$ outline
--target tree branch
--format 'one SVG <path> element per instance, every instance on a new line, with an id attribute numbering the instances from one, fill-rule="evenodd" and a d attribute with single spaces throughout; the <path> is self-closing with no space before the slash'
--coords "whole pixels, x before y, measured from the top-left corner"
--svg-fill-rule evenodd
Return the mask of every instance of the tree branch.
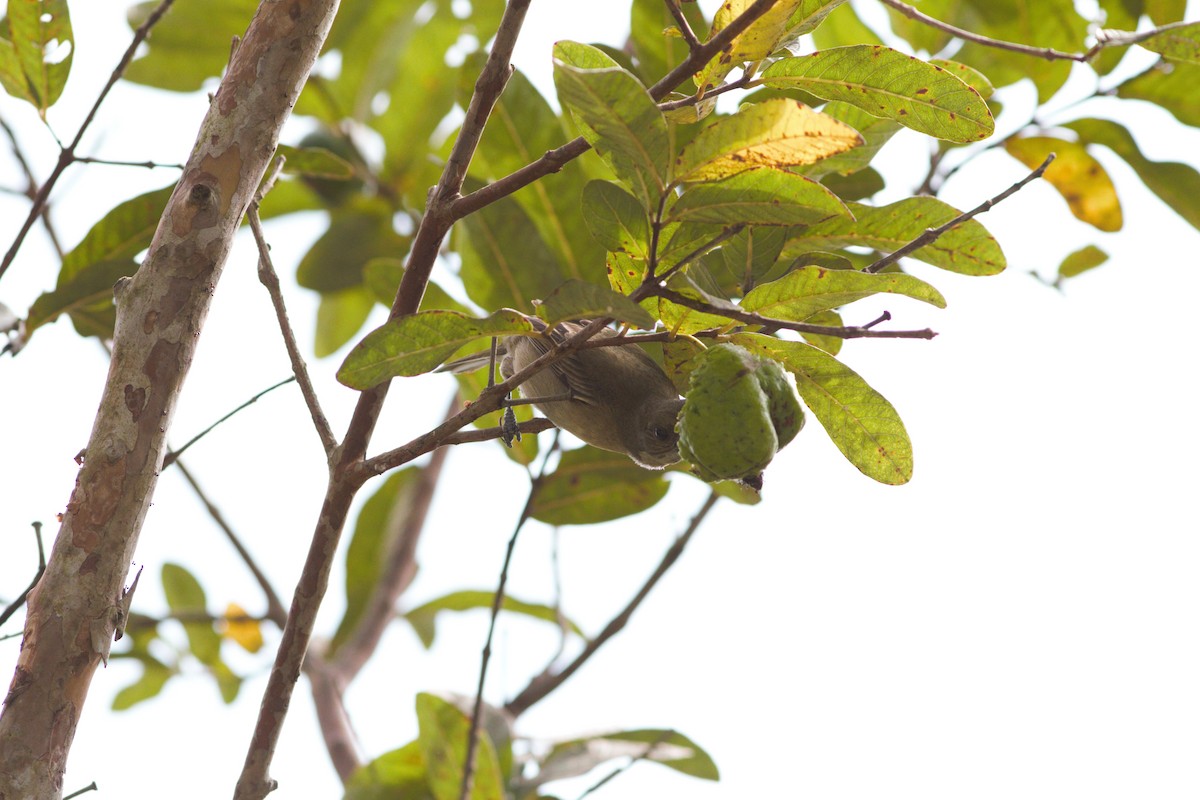
<path id="1" fill-rule="evenodd" d="M 952 25 L 927 15 L 900 0 L 880 0 L 886 5 L 906 16 L 923 24 L 961 39 L 992 48 L 1001 49 L 1047 60 L 1069 60 L 1079 62 L 1084 62 L 1093 55 L 1092 51 L 1085 53 L 1069 53 L 1049 48 L 1044 48 L 993 39 Z"/>
<path id="2" fill-rule="evenodd" d="M 925 231 L 919 236 L 895 251 L 864 268 L 864 272 L 877 273 L 900 259 L 933 242 L 949 231 L 978 215 L 987 211 L 1037 178 L 1041 177 L 1056 157 L 1052 152 L 1042 164 L 1021 180 L 967 212 L 963 212 L 943 225 Z"/>
<path id="3" fill-rule="evenodd" d="M 15 612 L 23 606 L 31 591 L 36 587 L 46 568 L 44 545 L 41 533 L 42 522 L 33 522 L 32 526 L 34 530 L 38 551 L 38 567 L 33 578 L 27 588 L 22 592 L 0 613 L 0 625 L 4 624 Z"/>
<path id="4" fill-rule="evenodd" d="M 503 708 L 515 719 L 556 689 L 567 680 L 581 667 L 610 639 L 624 628 L 634 613 L 660 580 L 679 558 L 690 540 L 720 497 L 713 490 L 693 518 L 687 528 L 675 541 L 667 551 L 657 567 L 640 589 L 619 614 L 610 621 L 596 638 L 591 640 L 579 655 L 563 669 L 553 673 L 544 673 L 532 682 Z"/>
<path id="5" fill-rule="evenodd" d="M 263 697 L 262 705 L 234 800 L 260 800 L 276 786 L 268 777 L 268 770 L 315 625 L 316 616 L 327 588 L 337 546 L 354 498 L 363 482 L 374 473 L 363 468 L 363 460 L 389 387 L 387 382 L 361 393 L 343 441 L 332 453 L 329 484 L 273 667 Z M 418 308 L 442 242 L 453 221 L 447 210 L 457 196 L 486 121 L 511 72 L 510 59 L 530 0 L 509 0 L 453 149 L 437 186 L 431 191 L 426 211 L 417 231 L 391 312 L 392 319 L 414 313 Z M 452 433 L 443 425 L 437 429 L 445 434 Z M 481 410 L 473 419 L 491 409 Z"/>
<path id="6" fill-rule="evenodd" d="M 547 152 L 539 159 L 496 181 L 456 200 L 450 210 L 453 219 L 459 219 L 524 187 L 544 176 L 558 171 L 568 162 L 590 149 L 590 145 L 581 136 L 556 149 Z M 756 2 L 707 42 L 692 50 L 688 58 L 650 88 L 648 92 L 654 100 L 661 101 L 675 87 L 698 71 L 755 21 L 774 5 L 775 0 L 756 0 Z"/>
<path id="7" fill-rule="evenodd" d="M 336 438 L 321 406 L 293 331 L 283 298 L 279 279 L 270 257 L 270 247 L 265 238 L 258 212 L 259 204 L 282 167 L 283 159 L 279 158 L 275 161 L 274 173 L 257 193 L 247 212 L 247 218 L 258 248 L 258 272 L 259 280 L 267 290 L 275 310 L 278 323 L 293 370 L 327 459 L 331 458 L 337 443 Z"/>

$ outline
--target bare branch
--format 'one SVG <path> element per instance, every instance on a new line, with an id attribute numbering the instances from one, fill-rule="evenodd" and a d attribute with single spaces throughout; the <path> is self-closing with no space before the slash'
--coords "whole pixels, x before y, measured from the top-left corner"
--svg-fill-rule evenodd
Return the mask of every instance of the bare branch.
<path id="1" fill-rule="evenodd" d="M 336 438 L 321 406 L 291 325 L 283 298 L 279 279 L 270 257 L 270 248 L 265 239 L 258 213 L 258 205 L 261 198 L 261 193 L 247 211 L 247 217 L 258 247 L 258 274 L 260 281 L 267 290 L 274 308 L 285 347 L 292 365 L 294 376 L 300 388 L 325 454 L 329 459 L 337 445 Z"/>
<path id="2" fill-rule="evenodd" d="M 681 36 L 687 44 L 690 50 L 694 51 L 700 46 L 700 42 L 691 27 L 679 4 L 679 0 L 664 0 L 666 6 L 676 22 Z"/>
<path id="3" fill-rule="evenodd" d="M 943 225 L 926 230 L 919 236 L 897 250 L 866 267 L 863 271 L 871 273 L 877 273 L 911 253 L 935 241 L 949 231 L 978 215 L 987 211 L 1034 180 L 1042 176 L 1057 155 L 1052 152 L 1042 164 L 1021 180 L 967 212 L 963 212 Z"/>
<path id="4" fill-rule="evenodd" d="M 961 39 L 992 48 L 1001 49 L 1047 60 L 1067 60 L 1083 62 L 1092 56 L 1092 51 L 1085 53 L 1069 53 L 1049 48 L 1044 48 L 993 39 L 949 24 L 925 14 L 900 0 L 880 0 L 886 5 L 906 16 L 923 24 Z"/>
<path id="5" fill-rule="evenodd" d="M 140 45 L 147 37 L 150 31 L 170 8 L 175 0 L 163 0 L 135 32 L 133 38 L 70 144 L 61 148 L 58 160 L 52 172 L 35 196 L 29 213 L 8 251 L 0 262 L 0 278 L 4 274 L 14 259 L 32 224 L 43 211 L 51 191 L 66 168 L 77 159 L 74 152 L 108 94 L 124 73 Z"/>
<path id="6" fill-rule="evenodd" d="M 289 377 L 259 392 L 226 414 L 193 437 L 178 449 L 169 451 L 164 458 L 163 465 L 164 469 L 172 464 L 189 448 L 211 432 L 217 427 L 238 413 L 256 402 L 265 395 L 293 381 L 296 377 Z"/>
<path id="7" fill-rule="evenodd" d="M 41 533 L 42 523 L 39 521 L 31 523 L 33 528 L 37 544 L 39 557 L 37 570 L 28 587 L 17 596 L 0 614 L 0 625 L 4 624 L 14 613 L 24 605 L 29 594 L 37 584 L 45 570 L 46 564 L 43 539 Z"/>
<path id="8" fill-rule="evenodd" d="M 469 729 L 459 800 L 467 800 L 470 796 L 473 783 L 479 731 L 482 721 L 483 694 L 497 619 L 504 600 L 509 570 L 518 535 L 525 524 L 531 517 L 534 502 L 545 477 L 549 460 L 555 449 L 551 449 L 544 458 L 538 476 L 532 477 L 526 501 L 507 545 L 501 569 L 498 586 L 493 598 L 488 630 L 481 656 L 480 674 Z"/>
<path id="9" fill-rule="evenodd" d="M 689 541 L 720 497 L 713 490 L 693 517 L 685 531 L 675 540 L 651 575 L 627 605 L 610 621 L 596 638 L 592 639 L 578 656 L 569 664 L 558 672 L 547 673 L 532 682 L 512 700 L 505 705 L 505 710 L 515 718 L 519 716 L 556 689 L 567 680 L 581 667 L 610 639 L 624 628 L 640 605 L 683 552 Z"/>
<path id="10" fill-rule="evenodd" d="M 181 460 L 176 460 L 175 464 L 186 481 L 203 504 L 210 516 L 226 536 L 261 588 L 267 601 L 267 617 L 281 629 L 286 625 L 287 612 L 280 599 L 257 562 L 219 510 L 200 486 L 192 474 Z"/>
<path id="11" fill-rule="evenodd" d="M 114 160 L 91 157 L 82 157 L 78 156 L 73 159 L 75 163 L 95 164 L 100 165 L 133 167 L 149 169 L 163 168 L 181 170 L 184 168 L 184 164 L 172 163 L 159 163 L 151 161 L 132 161 Z"/>

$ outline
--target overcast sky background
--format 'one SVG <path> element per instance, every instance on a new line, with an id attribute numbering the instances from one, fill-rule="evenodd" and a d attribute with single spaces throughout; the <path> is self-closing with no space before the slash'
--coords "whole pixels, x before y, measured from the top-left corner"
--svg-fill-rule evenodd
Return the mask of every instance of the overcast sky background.
<path id="1" fill-rule="evenodd" d="M 754 509 L 721 503 L 629 627 L 565 686 L 519 720 L 518 732 L 542 741 L 613 729 L 673 726 L 708 749 L 723 773 L 714 785 L 641 763 L 595 797 L 1046 798 L 1195 797 L 1200 787 L 1194 756 L 1200 746 L 1200 533 L 1194 496 L 1197 477 L 1195 310 L 1200 291 L 1199 234 L 1148 193 L 1124 164 L 1104 150 L 1097 155 L 1119 183 L 1125 230 L 1109 236 L 1076 221 L 1049 185 L 1033 184 L 980 219 L 1007 251 L 1009 270 L 996 278 L 965 278 L 913 262 L 911 272 L 937 285 L 950 303 L 945 311 L 902 298 L 856 304 L 847 321 L 863 323 L 888 308 L 895 328 L 935 328 L 935 341 L 850 341 L 840 356 L 898 408 L 916 448 L 915 479 L 903 488 L 877 485 L 846 463 L 814 419 L 767 471 L 763 502 Z M 127 799 L 228 796 L 238 775 L 270 663 L 227 646 L 227 659 L 249 678 L 232 707 L 196 668 L 129 713 L 106 710 L 140 668 L 118 662 L 97 673 L 73 749 L 65 791 L 96 781 L 105 795 Z M 75 478 L 74 455 L 86 444 L 107 364 L 95 341 L 79 339 L 65 320 L 39 331 L 19 358 L 0 358 L 0 599 L 23 589 L 37 564 L 28 522 L 42 519 L 50 540 Z M 236 416 L 188 453 L 186 461 L 289 600 L 326 483 L 324 460 L 297 390 L 288 386 Z M 507 536 L 524 501 L 528 480 L 490 442 L 451 452 L 420 552 L 421 573 L 407 596 L 411 606 L 456 589 L 494 589 Z M 255 278 L 253 242 L 243 237 L 227 266 L 170 434 L 176 445 L 290 371 L 265 292 Z M 346 700 L 364 752 L 376 756 L 415 737 L 415 692 L 473 692 L 487 619 L 481 612 L 439 619 L 438 642 L 429 653 L 398 623 Z M 596 633 L 636 590 L 706 495 L 700 482 L 676 475 L 666 501 L 633 520 L 558 532 L 565 612 Z M 146 569 L 133 607 L 144 614 L 165 614 L 158 574 L 164 562 L 183 563 L 202 580 L 215 613 L 231 601 L 261 611 L 259 589 L 178 474 L 164 472 L 136 554 Z M 203 95 L 175 96 L 122 84 L 103 108 L 81 152 L 112 158 L 177 162 L 185 158 L 206 107 Z M 70 138 L 130 38 L 118 2 L 73 4 L 78 51 L 67 93 L 49 117 L 60 137 Z M 76 165 L 55 192 L 54 217 L 67 248 L 116 202 L 175 180 L 172 171 Z M 628 29 L 625 11 L 534 3 L 515 61 L 547 92 L 554 39 L 619 42 Z M 296 696 L 272 770 L 282 798 L 337 797 L 341 788 L 323 750 L 305 683 Z M 486 697 L 496 703 L 518 692 L 556 650 L 554 626 L 503 617 Z M 428 375 L 394 386 L 374 449 L 401 444 L 438 421 L 454 389 L 449 377 Z M 1149 105 L 1101 100 L 1075 114 L 1120 114 L 1150 158 L 1197 163 L 1200 135 Z M 294 287 L 294 265 L 322 226 L 311 218 L 267 227 L 300 340 L 311 344 L 316 296 Z M 22 313 L 55 280 L 57 262 L 38 228 L 0 284 L 0 301 Z M 510 594 L 544 603 L 553 597 L 550 529 L 534 524 L 517 546 Z M 1023 177 L 1025 168 L 994 151 L 954 177 L 941 197 L 969 208 Z M 892 198 L 911 191 L 924 174 L 926 142 L 906 132 L 881 157 Z M 29 107 L 0 96 L 0 115 L 17 130 L 40 178 L 58 155 Z M 1051 275 L 1064 255 L 1091 242 L 1111 253 L 1111 262 L 1055 291 L 1027 274 Z M 332 379 L 344 352 L 311 365 L 322 401 L 340 435 L 356 396 Z M 28 208 L 23 199 L 0 194 L 0 239 L 6 249 Z M 319 627 L 331 634 L 344 605 L 340 564 Z M 16 638 L 0 641 L 0 673 L 6 685 L 19 649 Z M 21 185 L 6 146 L 0 160 L 0 186 Z M 1021 87 L 1005 99 L 1006 113 L 1032 101 L 1032 89 Z M 602 773 L 557 788 L 563 798 L 576 797 Z M 1092 86 L 1077 68 L 1076 97 Z"/>

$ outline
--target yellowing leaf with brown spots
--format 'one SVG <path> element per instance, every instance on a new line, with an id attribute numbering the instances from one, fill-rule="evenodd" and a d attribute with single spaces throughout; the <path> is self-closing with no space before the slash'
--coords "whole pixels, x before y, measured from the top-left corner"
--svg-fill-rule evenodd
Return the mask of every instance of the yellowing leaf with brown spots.
<path id="1" fill-rule="evenodd" d="M 881 45 L 852 45 L 819 51 L 807 56 L 781 59 L 762 72 L 762 82 L 769 87 L 802 90 L 827 100 L 839 100 L 855 105 L 873 115 L 892 119 L 907 127 L 938 138 L 958 142 L 972 142 L 987 138 L 995 130 L 992 115 L 980 93 L 950 71 Z"/>
<path id="2" fill-rule="evenodd" d="M 1051 137 L 1030 137 L 1008 140 L 1005 144 L 1006 151 L 1030 168 L 1036 168 L 1052 151 L 1058 155 L 1043 176 L 1066 200 L 1072 213 L 1079 219 L 1107 232 L 1119 231 L 1123 224 L 1122 210 L 1113 182 L 1100 163 L 1088 153 L 1082 144 Z"/>
<path id="3" fill-rule="evenodd" d="M 743 107 L 738 113 L 718 120 L 702 130 L 675 160 L 673 184 L 719 180 L 756 167 L 765 166 L 780 168 L 811 164 L 829 156 L 844 152 L 863 143 L 862 137 L 850 126 L 794 100 L 776 99 Z"/>
<path id="4" fill-rule="evenodd" d="M 788 31 L 790 17 L 803 0 L 779 0 L 775 5 L 755 21 L 707 64 L 696 76 L 696 83 L 704 92 L 717 85 L 726 74 L 742 63 L 758 61 L 775 51 Z M 726 0 L 715 14 L 710 37 L 715 35 L 725 28 L 753 4 L 753 0 Z"/>

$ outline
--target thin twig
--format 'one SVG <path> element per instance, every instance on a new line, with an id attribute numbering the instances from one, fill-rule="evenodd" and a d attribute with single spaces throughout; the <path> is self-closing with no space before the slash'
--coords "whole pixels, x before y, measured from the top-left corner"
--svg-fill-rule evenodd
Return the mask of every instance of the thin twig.
<path id="1" fill-rule="evenodd" d="M 293 370 L 322 446 L 327 458 L 331 457 L 338 443 L 329 422 L 323 411 L 311 380 L 288 316 L 279 280 L 270 256 L 270 247 L 265 238 L 258 212 L 259 204 L 282 168 L 283 158 L 277 158 L 272 170 L 247 210 L 247 216 L 258 250 L 258 272 L 259 280 L 267 290 L 275 310 L 278 323 Z"/>
<path id="2" fill-rule="evenodd" d="M 685 256 L 659 276 L 652 276 L 648 270 L 646 280 L 648 282 L 655 278 L 659 281 L 665 281 L 677 272 L 697 259 L 708 253 L 721 244 L 739 233 L 746 227 L 744 223 L 738 223 L 723 230 L 720 234 L 696 248 Z"/>
<path id="3" fill-rule="evenodd" d="M 215 505 L 199 485 L 195 478 L 182 461 L 177 460 L 176 465 L 182 475 L 204 505 L 209 514 L 228 539 L 261 588 L 267 600 L 267 617 L 282 630 L 287 620 L 287 612 L 279 597 L 255 559 Z"/>
<path id="4" fill-rule="evenodd" d="M 515 719 L 536 703 L 543 699 L 568 679 L 610 639 L 626 626 L 634 613 L 659 581 L 680 557 L 691 538 L 719 499 L 716 492 L 712 491 L 690 522 L 686 530 L 675 540 L 651 575 L 631 600 L 605 627 L 597 637 L 589 641 L 586 647 L 570 664 L 558 671 L 535 679 L 520 693 L 503 708 Z"/>
<path id="5" fill-rule="evenodd" d="M 487 441 L 501 438 L 505 433 L 504 429 L 498 426 L 489 428 L 461 430 L 444 438 L 441 444 L 445 446 Z M 529 434 L 536 434 L 555 427 L 551 421 L 545 418 L 538 417 L 518 424 L 517 429 L 522 435 Z"/>
<path id="6" fill-rule="evenodd" d="M 481 656 L 480 672 L 468 736 L 459 800 L 466 800 L 470 796 L 473 783 L 479 731 L 482 721 L 484 688 L 496 624 L 504 599 L 510 565 L 518 536 L 525 523 L 531 518 L 534 502 L 545 477 L 553 448 L 547 452 L 538 475 L 531 478 L 530 486 L 526 501 L 507 544 L 497 588 L 493 598 L 488 630 Z"/>
<path id="7" fill-rule="evenodd" d="M 295 376 L 290 376 L 259 392 L 220 418 L 193 437 L 178 449 L 169 451 L 165 456 L 163 462 L 164 469 L 174 463 L 188 449 L 220 425 L 238 413 L 256 402 L 265 395 L 295 380 Z"/>
<path id="8" fill-rule="evenodd" d="M 731 304 L 715 305 L 711 303 L 689 297 L 664 287 L 659 287 L 652 293 L 672 302 L 698 311 L 727 317 L 749 325 L 758 325 L 773 329 L 784 329 L 816 335 L 822 335 L 845 339 L 872 338 L 907 339 L 934 339 L 937 333 L 929 329 L 894 331 L 877 331 L 867 326 L 825 326 L 777 319 L 745 311 Z"/>
<path id="9" fill-rule="evenodd" d="M 63 800 L 70 800 L 90 791 L 98 791 L 98 785 L 94 780 L 92 783 L 63 797 Z"/>
<path id="10" fill-rule="evenodd" d="M 25 191 L 17 192 L 32 201 L 36 199 L 39 188 L 38 183 L 30 165 L 25 157 L 15 133 L 5 121 L 0 118 L 0 124 L 9 139 L 14 157 L 21 168 L 27 182 Z M 56 252 L 61 260 L 65 252 L 58 237 L 50 217 L 50 205 L 47 203 L 42 206 L 41 216 L 44 227 Z"/>
<path id="11" fill-rule="evenodd" d="M 700 47 L 700 43 L 695 33 L 692 29 L 677 0 L 664 0 L 667 7 L 677 24 L 679 32 L 682 37 L 687 44 L 689 49 L 693 51 Z"/>
<path id="12" fill-rule="evenodd" d="M 41 579 L 46 567 L 44 547 L 41 532 L 42 524 L 39 520 L 32 523 L 37 544 L 39 557 L 37 570 L 34 577 L 24 591 L 5 608 L 0 614 L 0 625 L 4 624 L 17 610 L 23 606 L 29 594 Z"/>
<path id="13" fill-rule="evenodd" d="M 136 52 L 151 30 L 173 4 L 175 0 L 163 0 L 135 32 L 131 42 L 107 81 L 70 144 L 61 148 L 58 160 L 52 172 L 38 191 L 28 215 L 8 251 L 0 262 L 0 278 L 4 274 L 13 261 L 29 230 L 46 205 L 51 191 L 67 167 L 77 160 L 74 152 L 108 94 L 124 73 Z"/>
<path id="14" fill-rule="evenodd" d="M 987 211 L 1034 180 L 1042 176 L 1057 155 L 1051 152 L 1042 163 L 1042 164 L 1021 180 L 967 212 L 963 212 L 946 223 L 936 228 L 927 229 L 920 235 L 902 247 L 865 268 L 864 272 L 877 273 L 907 255 L 935 241 L 944 234 L 978 215 Z"/>
<path id="15" fill-rule="evenodd" d="M 653 741 L 648 743 L 643 751 L 623 765 L 613 770 L 598 781 L 587 788 L 576 800 L 582 800 L 592 794 L 639 762 L 648 758 L 659 745 L 676 733 L 675 729 L 666 729 Z"/>
<path id="16" fill-rule="evenodd" d="M 77 163 L 144 168 L 152 170 L 156 168 L 163 168 L 183 170 L 185 165 L 177 163 L 161 163 L 150 161 L 130 161 L 105 159 L 94 157 L 84 157 L 77 156 L 73 159 Z"/>
<path id="17" fill-rule="evenodd" d="M 923 24 L 961 39 L 985 46 L 1019 53 L 1048 60 L 1068 60 L 1080 62 L 1086 61 L 1090 54 L 1069 53 L 1049 48 L 1044 48 L 993 39 L 952 25 L 927 15 L 901 0 L 881 0 L 884 4 L 904 15 Z"/>

